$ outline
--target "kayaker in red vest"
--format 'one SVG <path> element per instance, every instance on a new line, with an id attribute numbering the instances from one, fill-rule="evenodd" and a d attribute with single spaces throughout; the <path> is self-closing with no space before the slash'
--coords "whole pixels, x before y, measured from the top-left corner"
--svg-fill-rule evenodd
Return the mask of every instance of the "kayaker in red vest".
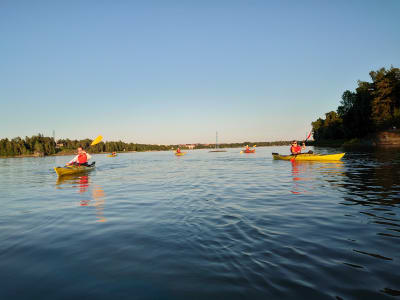
<path id="1" fill-rule="evenodd" d="M 298 146 L 297 143 L 297 141 L 292 141 L 290 149 L 291 154 L 293 155 L 300 154 L 302 149 L 303 150 L 306 149 L 305 143 L 303 141 L 302 146 Z"/>
<path id="2" fill-rule="evenodd" d="M 176 153 L 181 153 L 181 151 L 179 147 L 178 147 L 176 151 Z"/>
<path id="3" fill-rule="evenodd" d="M 255 149 L 250 149 L 249 145 L 246 145 L 246 147 L 244 151 L 246 153 L 251 153 L 255 152 Z"/>
<path id="4" fill-rule="evenodd" d="M 88 166 L 88 161 L 91 157 L 89 154 L 84 151 L 82 147 L 78 147 L 77 149 L 78 153 L 71 161 L 66 164 L 69 165 L 79 165 Z"/>

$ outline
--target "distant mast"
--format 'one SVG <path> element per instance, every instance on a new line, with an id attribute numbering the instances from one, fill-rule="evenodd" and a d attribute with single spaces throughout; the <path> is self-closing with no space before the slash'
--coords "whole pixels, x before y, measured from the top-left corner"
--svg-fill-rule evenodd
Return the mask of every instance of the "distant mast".
<path id="1" fill-rule="evenodd" d="M 218 133 L 216 130 L 216 138 L 215 149 L 213 150 L 208 151 L 210 152 L 228 152 L 225 150 L 219 150 L 218 145 Z"/>

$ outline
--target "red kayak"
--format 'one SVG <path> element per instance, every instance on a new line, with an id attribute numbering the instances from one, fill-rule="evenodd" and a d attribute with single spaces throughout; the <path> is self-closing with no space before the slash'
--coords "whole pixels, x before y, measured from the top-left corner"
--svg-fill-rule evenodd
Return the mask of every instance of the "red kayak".
<path id="1" fill-rule="evenodd" d="M 255 149 L 245 149 L 247 150 L 242 150 L 241 153 L 255 153 Z"/>

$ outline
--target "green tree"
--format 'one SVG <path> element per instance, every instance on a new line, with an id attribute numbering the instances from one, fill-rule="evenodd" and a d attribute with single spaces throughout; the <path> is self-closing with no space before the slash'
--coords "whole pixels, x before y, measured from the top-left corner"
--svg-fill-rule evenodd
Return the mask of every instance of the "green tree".
<path id="1" fill-rule="evenodd" d="M 370 75 L 373 81 L 375 88 L 372 93 L 373 97 L 372 106 L 372 118 L 376 127 L 379 129 L 392 126 L 395 121 L 396 109 L 399 109 L 400 105 L 400 69 L 391 67 L 388 71 L 384 67 L 377 71 L 370 72 Z"/>
<path id="2" fill-rule="evenodd" d="M 42 144 L 41 144 L 39 140 L 38 139 L 35 143 L 34 148 L 34 152 L 37 153 L 44 154 L 45 152 L 44 153 L 44 148 Z"/>

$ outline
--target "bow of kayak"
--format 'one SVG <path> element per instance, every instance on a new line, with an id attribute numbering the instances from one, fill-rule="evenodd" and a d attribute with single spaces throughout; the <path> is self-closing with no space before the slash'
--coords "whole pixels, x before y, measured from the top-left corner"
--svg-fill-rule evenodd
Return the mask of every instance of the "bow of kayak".
<path id="1" fill-rule="evenodd" d="M 330 154 L 308 154 L 308 153 L 293 155 L 281 155 L 277 153 L 272 153 L 273 158 L 279 160 L 286 160 L 307 161 L 339 161 L 345 154 L 346 153 Z"/>
<path id="2" fill-rule="evenodd" d="M 54 169 L 58 176 L 70 175 L 74 174 L 87 172 L 92 170 L 95 168 L 95 164 L 94 161 L 91 165 L 87 166 L 75 166 L 55 167 Z"/>

